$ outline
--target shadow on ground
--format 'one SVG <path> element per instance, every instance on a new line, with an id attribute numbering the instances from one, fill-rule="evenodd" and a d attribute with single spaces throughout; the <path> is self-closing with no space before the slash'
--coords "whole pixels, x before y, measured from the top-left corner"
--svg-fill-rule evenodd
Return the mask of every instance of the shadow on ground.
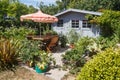
<path id="1" fill-rule="evenodd" d="M 52 53 L 62 53 L 66 51 L 71 47 L 68 46 L 64 47 L 64 48 L 60 46 L 56 46 L 53 50 Z"/>

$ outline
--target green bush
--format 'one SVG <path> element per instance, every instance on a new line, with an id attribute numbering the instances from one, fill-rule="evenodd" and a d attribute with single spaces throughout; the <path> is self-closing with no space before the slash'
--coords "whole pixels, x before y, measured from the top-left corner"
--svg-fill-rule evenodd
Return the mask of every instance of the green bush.
<path id="1" fill-rule="evenodd" d="M 115 33 L 116 35 L 120 40 L 120 11 L 104 10 L 102 15 L 97 17 L 94 17 L 95 21 L 97 21 L 97 22 L 100 26 L 102 32 L 102 36 L 106 37 L 110 37 L 114 35 Z"/>
<path id="2" fill-rule="evenodd" d="M 21 44 L 22 46 L 21 51 L 19 52 L 21 52 L 20 56 L 24 63 L 33 61 L 35 56 L 38 56 L 40 52 L 40 49 L 38 45 L 40 44 L 40 41 L 26 40 L 28 39 L 24 40 L 20 43 L 23 43 Z"/>
<path id="3" fill-rule="evenodd" d="M 4 32 L 1 32 L 1 35 L 6 38 L 9 39 L 14 38 L 15 39 L 19 39 L 20 40 L 25 39 L 26 35 L 30 34 L 34 34 L 35 32 L 33 29 L 24 27 L 18 27 L 20 28 L 14 27 L 9 27 L 11 28 L 6 28 L 3 30 L 2 31 Z"/>
<path id="4" fill-rule="evenodd" d="M 79 52 L 83 54 L 83 52 L 84 54 L 87 49 L 87 46 L 94 42 L 94 38 L 84 37 L 82 38 L 75 43 L 75 47 L 78 51 L 79 49 Z"/>
<path id="5" fill-rule="evenodd" d="M 78 41 L 80 36 L 78 34 L 75 30 L 71 29 L 73 30 L 70 30 L 67 36 L 68 40 L 69 43 L 72 44 L 73 44 Z"/>
<path id="6" fill-rule="evenodd" d="M 90 61 L 86 63 L 77 77 L 77 80 L 120 80 L 120 49 L 115 49 L 109 48 L 95 56 L 94 57 L 94 58 L 90 60 Z"/>
<path id="7" fill-rule="evenodd" d="M 75 43 L 75 48 L 71 50 L 66 52 L 62 57 L 63 57 L 64 66 L 68 68 L 69 68 L 70 72 L 73 73 L 77 73 L 84 64 L 85 62 L 85 58 L 82 57 L 86 50 L 87 50 L 87 46 L 94 41 L 93 40 L 92 38 L 84 37 L 85 38 L 81 38 L 78 42 Z"/>
<path id="8" fill-rule="evenodd" d="M 71 70 L 70 71 L 70 73 L 75 74 L 80 70 L 80 66 L 81 67 L 84 65 L 85 61 L 85 59 L 81 58 L 82 55 L 78 50 L 74 49 L 70 50 L 72 51 L 68 51 L 64 54 L 66 55 L 62 55 L 63 59 L 62 60 L 64 64 L 64 68 Z"/>
<path id="9" fill-rule="evenodd" d="M 65 46 L 66 48 L 67 41 L 68 41 L 66 36 L 62 34 L 61 34 L 59 39 L 60 43 L 60 46 L 64 48 Z"/>

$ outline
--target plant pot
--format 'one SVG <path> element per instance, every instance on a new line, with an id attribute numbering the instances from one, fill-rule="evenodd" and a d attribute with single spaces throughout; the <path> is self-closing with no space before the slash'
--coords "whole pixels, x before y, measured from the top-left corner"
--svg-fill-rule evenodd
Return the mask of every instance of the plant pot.
<path id="1" fill-rule="evenodd" d="M 26 66 L 31 67 L 30 62 L 31 61 L 27 61 L 25 62 Z"/>
<path id="2" fill-rule="evenodd" d="M 70 48 L 73 49 L 75 47 L 74 44 L 70 44 Z"/>
<path id="3" fill-rule="evenodd" d="M 40 69 L 36 64 L 35 69 L 37 73 L 43 73 L 47 71 L 48 66 L 44 66 L 46 67 L 44 69 Z"/>

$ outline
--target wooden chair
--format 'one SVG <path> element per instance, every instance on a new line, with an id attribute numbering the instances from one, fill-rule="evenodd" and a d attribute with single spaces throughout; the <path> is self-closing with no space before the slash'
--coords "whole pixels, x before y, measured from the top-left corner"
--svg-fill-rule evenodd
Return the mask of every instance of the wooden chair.
<path id="1" fill-rule="evenodd" d="M 53 36 L 55 37 L 52 37 L 50 42 L 47 46 L 46 48 L 48 52 L 51 52 L 52 49 L 58 45 L 58 43 L 59 37 L 57 36 Z"/>

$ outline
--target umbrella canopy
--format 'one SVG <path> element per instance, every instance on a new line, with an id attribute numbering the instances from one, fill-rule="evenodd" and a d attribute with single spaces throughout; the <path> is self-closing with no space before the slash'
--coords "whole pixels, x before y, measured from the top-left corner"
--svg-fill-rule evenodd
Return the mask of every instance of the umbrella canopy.
<path id="1" fill-rule="evenodd" d="M 20 18 L 21 21 L 26 20 L 33 20 L 35 22 L 50 23 L 53 23 L 58 21 L 57 17 L 43 13 L 40 11 L 38 11 L 38 12 L 30 14 L 24 15 L 23 14 Z"/>

